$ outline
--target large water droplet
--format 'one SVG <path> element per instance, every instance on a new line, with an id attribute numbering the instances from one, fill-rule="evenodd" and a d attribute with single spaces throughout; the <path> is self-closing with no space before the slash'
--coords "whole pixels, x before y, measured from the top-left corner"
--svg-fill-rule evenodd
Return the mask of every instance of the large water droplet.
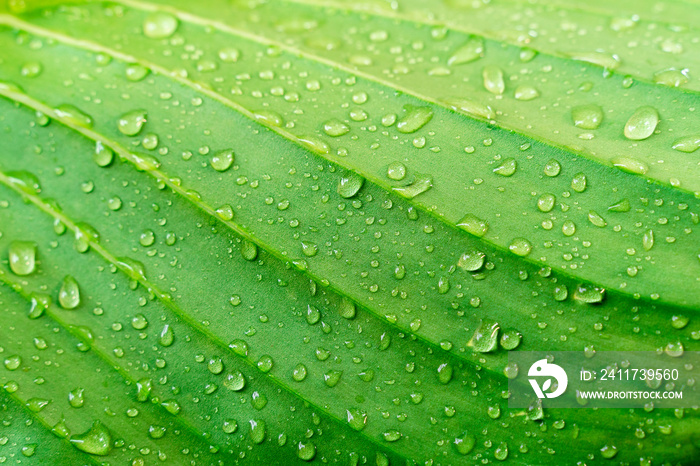
<path id="1" fill-rule="evenodd" d="M 493 351 L 497 348 L 498 338 L 498 334 L 500 326 L 497 322 L 487 319 L 483 319 L 468 343 L 468 346 L 473 348 L 475 351 L 483 353 Z"/>
<path id="2" fill-rule="evenodd" d="M 574 125 L 579 128 L 591 130 L 596 129 L 600 126 L 603 118 L 603 110 L 599 105 L 591 104 L 579 106 L 572 108 L 572 117 Z"/>
<path id="3" fill-rule="evenodd" d="M 78 283 L 72 276 L 66 275 L 59 291 L 59 302 L 62 308 L 68 310 L 75 309 L 80 303 L 80 292 Z"/>
<path id="4" fill-rule="evenodd" d="M 447 64 L 451 66 L 469 63 L 483 56 L 484 52 L 484 46 L 483 39 L 477 37 L 473 37 L 464 45 L 456 50 L 448 60 Z"/>
<path id="5" fill-rule="evenodd" d="M 642 140 L 648 138 L 654 133 L 659 121 L 659 115 L 657 110 L 650 106 L 643 106 L 638 108 L 635 112 L 629 119 L 625 125 L 624 130 L 624 134 L 628 139 L 635 140 Z"/>
<path id="6" fill-rule="evenodd" d="M 9 264 L 13 273 L 20 276 L 25 276 L 34 272 L 36 267 L 36 255 L 37 247 L 36 243 L 25 241 L 14 241 L 10 244 L 9 251 Z"/>
<path id="7" fill-rule="evenodd" d="M 429 107 L 418 107 L 409 105 L 405 105 L 404 109 L 406 113 L 400 118 L 397 124 L 397 130 L 402 133 L 412 133 L 423 127 L 432 119 L 433 113 L 432 109 Z"/>
<path id="8" fill-rule="evenodd" d="M 339 182 L 337 187 L 337 191 L 340 196 L 344 198 L 350 198 L 357 194 L 357 193 L 361 188 L 364 182 L 364 178 L 354 173 L 351 173 L 347 175 L 342 177 Z"/>
<path id="9" fill-rule="evenodd" d="M 503 94 L 505 87 L 503 72 L 498 66 L 493 65 L 489 65 L 484 68 L 482 74 L 483 79 L 483 83 L 486 90 L 494 94 L 499 95 Z"/>
<path id="10" fill-rule="evenodd" d="M 147 114 L 146 110 L 139 109 L 133 110 L 124 114 L 118 119 L 117 124 L 119 131 L 126 136 L 135 136 L 141 131 L 147 120 Z"/>
<path id="11" fill-rule="evenodd" d="M 67 123 L 85 128 L 92 128 L 93 124 L 92 117 L 70 104 L 63 104 L 54 109 L 54 113 L 55 117 Z"/>
<path id="12" fill-rule="evenodd" d="M 74 435 L 70 437 L 70 441 L 77 449 L 90 454 L 102 456 L 106 456 L 112 449 L 112 437 L 110 431 L 99 421 L 95 421 L 90 430 L 82 434 Z"/>
<path id="13" fill-rule="evenodd" d="M 229 169 L 232 165 L 234 161 L 235 156 L 233 150 L 229 149 L 230 150 L 223 150 L 218 152 L 212 156 L 210 161 L 211 165 L 216 171 L 223 172 Z"/>
<path id="14" fill-rule="evenodd" d="M 160 12 L 155 12 L 148 15 L 144 21 L 143 26 L 143 32 L 146 37 L 154 39 L 164 39 L 172 36 L 178 27 L 178 19 L 168 13 Z"/>
<path id="15" fill-rule="evenodd" d="M 471 234 L 478 237 L 483 237 L 488 230 L 488 224 L 483 220 L 479 218 L 472 214 L 466 214 L 456 225 Z"/>
<path id="16" fill-rule="evenodd" d="M 531 251 L 532 247 L 531 243 L 525 238 L 517 237 L 519 238 L 514 238 L 511 242 L 509 246 L 509 250 L 513 253 L 519 256 L 523 257 L 529 255 Z"/>
<path id="17" fill-rule="evenodd" d="M 649 168 L 647 164 L 645 163 L 629 157 L 614 157 L 611 161 L 614 166 L 625 172 L 629 173 L 638 174 L 642 175 L 647 173 Z"/>
<path id="18" fill-rule="evenodd" d="M 414 182 L 408 186 L 396 187 L 392 188 L 393 191 L 402 196 L 408 199 L 412 199 L 417 196 L 429 190 L 432 186 L 432 176 L 416 173 Z"/>
<path id="19" fill-rule="evenodd" d="M 496 112 L 488 105 L 466 99 L 456 98 L 451 98 L 444 101 L 445 104 L 449 106 L 454 110 L 460 112 L 473 116 L 490 120 L 494 119 L 496 116 Z"/>

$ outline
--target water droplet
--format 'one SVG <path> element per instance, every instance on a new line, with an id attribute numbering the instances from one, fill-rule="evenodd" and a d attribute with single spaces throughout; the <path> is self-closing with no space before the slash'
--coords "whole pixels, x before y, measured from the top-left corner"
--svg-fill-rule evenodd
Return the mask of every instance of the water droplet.
<path id="1" fill-rule="evenodd" d="M 455 438 L 453 443 L 457 451 L 462 455 L 466 455 L 470 453 L 473 449 L 475 445 L 476 441 L 474 436 L 466 432 L 465 432 L 460 436 Z"/>
<path id="2" fill-rule="evenodd" d="M 338 120 L 334 119 L 328 121 L 324 123 L 323 128 L 324 132 L 328 135 L 332 137 L 339 137 L 344 135 L 348 133 L 350 129 L 346 124 Z"/>
<path id="3" fill-rule="evenodd" d="M 117 123 L 119 131 L 126 136 L 135 136 L 141 131 L 147 120 L 147 114 L 146 110 L 139 109 L 137 110 L 133 110 L 124 114 L 119 118 Z"/>
<path id="4" fill-rule="evenodd" d="M 237 421 L 233 419 L 226 419 L 223 424 L 222 429 L 226 434 L 231 434 L 237 431 Z"/>
<path id="5" fill-rule="evenodd" d="M 351 428 L 356 431 L 360 431 L 364 429 L 367 423 L 367 415 L 356 408 L 346 409 L 347 421 Z"/>
<path id="6" fill-rule="evenodd" d="M 519 238 L 514 238 L 511 242 L 509 246 L 509 250 L 513 253 L 519 256 L 523 257 L 529 255 L 531 251 L 532 247 L 531 243 L 525 238 L 517 237 Z"/>
<path id="7" fill-rule="evenodd" d="M 264 421 L 249 420 L 251 428 L 250 435 L 251 440 L 256 444 L 261 444 L 265 440 L 266 434 L 266 425 Z"/>
<path id="8" fill-rule="evenodd" d="M 618 448 L 612 445 L 606 445 L 600 449 L 601 453 L 601 456 L 606 459 L 610 459 L 616 456 L 618 452 Z"/>
<path id="9" fill-rule="evenodd" d="M 517 168 L 517 161 L 513 158 L 508 158 L 503 161 L 501 165 L 500 165 L 492 171 L 499 175 L 506 177 L 510 177 L 516 172 Z"/>
<path id="10" fill-rule="evenodd" d="M 568 55 L 575 60 L 582 61 L 603 67 L 607 70 L 612 71 L 616 69 L 620 64 L 620 60 L 617 55 L 600 52 L 582 52 L 578 53 L 573 53 Z"/>
<path id="11" fill-rule="evenodd" d="M 555 159 L 551 159 L 545 164 L 544 171 L 545 175 L 549 176 L 550 177 L 555 177 L 559 174 L 561 170 L 561 166 L 559 162 Z"/>
<path id="12" fill-rule="evenodd" d="M 402 436 L 400 432 L 396 430 L 390 430 L 388 431 L 387 431 L 382 434 L 383 438 L 386 442 L 394 442 L 398 441 L 401 437 Z"/>
<path id="13" fill-rule="evenodd" d="M 307 369 L 305 365 L 300 363 L 293 369 L 292 376 L 293 380 L 300 382 L 306 379 L 307 375 Z"/>
<path id="14" fill-rule="evenodd" d="M 7 370 L 12 371 L 13 371 L 19 368 L 22 362 L 21 356 L 17 355 L 13 355 L 6 357 L 4 360 L 4 365 Z"/>
<path id="15" fill-rule="evenodd" d="M 320 312 L 316 307 L 309 304 L 307 307 L 306 316 L 306 320 L 308 324 L 313 325 L 319 322 L 319 321 L 321 317 L 321 313 Z"/>
<path id="16" fill-rule="evenodd" d="M 453 367 L 448 363 L 444 363 L 439 365 L 437 369 L 438 375 L 438 379 L 440 383 L 445 384 L 449 383 L 451 381 L 453 374 Z"/>
<path id="17" fill-rule="evenodd" d="M 339 306 L 339 313 L 343 318 L 348 319 L 353 319 L 356 314 L 356 307 L 354 303 L 347 298 L 343 298 Z"/>
<path id="18" fill-rule="evenodd" d="M 674 329 L 680 329 L 685 328 L 688 324 L 690 319 L 686 316 L 682 315 L 674 315 L 671 319 L 671 324 Z"/>
<path id="19" fill-rule="evenodd" d="M 497 66 L 493 65 L 489 65 L 484 67 L 482 72 L 483 82 L 485 89 L 490 92 L 494 94 L 499 95 L 503 94 L 505 89 L 505 85 L 503 75 L 503 71 Z"/>
<path id="20" fill-rule="evenodd" d="M 687 75 L 687 70 L 666 69 L 658 72 L 654 74 L 654 82 L 665 86 L 674 87 L 680 87 L 687 83 L 689 79 Z"/>
<path id="21" fill-rule="evenodd" d="M 142 80 L 149 74 L 150 70 L 147 68 L 139 64 L 131 64 L 126 67 L 126 79 L 133 82 L 137 82 Z"/>
<path id="22" fill-rule="evenodd" d="M 429 190 L 432 186 L 432 180 L 433 180 L 431 175 L 423 175 L 416 172 L 414 182 L 407 186 L 400 187 L 396 187 L 392 188 L 393 191 L 402 196 L 408 199 L 412 199 L 417 196 Z"/>
<path id="23" fill-rule="evenodd" d="M 647 173 L 649 168 L 647 164 L 645 163 L 629 157 L 614 157 L 611 161 L 614 166 L 625 172 L 629 173 L 638 174 L 642 175 Z"/>
<path id="24" fill-rule="evenodd" d="M 479 251 L 475 251 L 468 253 L 463 253 L 460 257 L 458 261 L 457 265 L 464 270 L 469 272 L 473 272 L 477 271 L 483 267 L 486 257 L 486 256 L 483 252 Z"/>
<path id="25" fill-rule="evenodd" d="M 631 205 L 629 199 L 625 198 L 608 207 L 608 210 L 614 212 L 627 212 L 631 210 Z"/>
<path id="26" fill-rule="evenodd" d="M 337 191 L 340 196 L 344 198 L 350 198 L 357 194 L 363 185 L 365 179 L 355 173 L 351 173 L 346 176 L 343 176 L 340 180 L 337 187 Z"/>
<path id="27" fill-rule="evenodd" d="M 629 119 L 625 125 L 624 130 L 624 136 L 631 140 L 643 140 L 651 136 L 654 132 L 659 121 L 659 115 L 657 110 L 650 106 L 643 106 L 638 108 L 635 112 Z"/>
<path id="28" fill-rule="evenodd" d="M 488 229 L 488 224 L 483 220 L 479 218 L 472 214 L 466 214 L 456 225 L 471 234 L 478 237 L 483 237 L 486 233 Z"/>
<path id="29" fill-rule="evenodd" d="M 683 355 L 684 351 L 684 345 L 679 341 L 669 343 L 665 346 L 664 351 L 668 356 L 675 357 L 679 357 Z"/>
<path id="30" fill-rule="evenodd" d="M 586 175 L 582 173 L 577 173 L 573 178 L 571 184 L 572 189 L 577 192 L 582 192 L 586 190 L 587 184 L 587 179 Z"/>
<path id="31" fill-rule="evenodd" d="M 297 455 L 301 460 L 306 461 L 312 461 L 316 454 L 316 448 L 314 444 L 309 442 L 303 443 L 300 441 L 297 446 Z"/>
<path id="32" fill-rule="evenodd" d="M 257 245 L 244 239 L 241 244 L 241 254 L 244 259 L 248 261 L 252 261 L 257 258 L 258 250 Z"/>
<path id="33" fill-rule="evenodd" d="M 137 401 L 142 402 L 147 401 L 150 395 L 152 388 L 152 383 L 151 379 L 144 378 L 137 381 L 136 386 L 137 391 L 136 396 L 137 394 Z"/>
<path id="34" fill-rule="evenodd" d="M 476 37 L 471 37 L 465 45 L 456 50 L 448 60 L 447 64 L 450 66 L 454 66 L 469 63 L 482 57 L 484 53 L 484 46 L 483 39 Z"/>
<path id="35" fill-rule="evenodd" d="M 599 105 L 591 104 L 579 106 L 572 108 L 572 117 L 574 125 L 580 128 L 590 130 L 597 129 L 601 124 L 603 117 L 603 110 Z"/>
<path id="36" fill-rule="evenodd" d="M 387 169 L 387 177 L 392 180 L 399 181 L 404 179 L 406 175 L 406 167 L 403 163 L 399 162 L 392 162 Z"/>
<path id="37" fill-rule="evenodd" d="M 73 125 L 79 126 L 85 128 L 92 128 L 93 124 L 93 121 L 92 117 L 70 104 L 62 104 L 54 109 L 54 114 L 56 118 Z"/>
<path id="38" fill-rule="evenodd" d="M 606 227 L 607 223 L 599 214 L 592 210 L 588 212 L 588 218 L 591 223 L 595 226 L 596 226 L 600 228 Z"/>
<path id="39" fill-rule="evenodd" d="M 496 117 L 496 112 L 488 105 L 477 102 L 459 98 L 453 98 L 451 99 L 447 99 L 443 102 L 454 110 L 472 116 L 491 120 Z"/>
<path id="40" fill-rule="evenodd" d="M 32 78 L 40 75 L 43 69 L 41 63 L 37 62 L 28 62 L 23 65 L 21 69 L 21 74 L 25 77 Z"/>
<path id="41" fill-rule="evenodd" d="M 71 391 L 70 391 L 68 396 L 69 404 L 74 408 L 79 408 L 83 406 L 85 401 L 84 396 L 84 388 L 77 388 Z"/>
<path id="42" fill-rule="evenodd" d="M 483 353 L 493 351 L 497 348 L 498 336 L 500 325 L 494 321 L 486 319 L 481 321 L 479 326 L 475 331 L 467 346 L 472 347 L 475 351 Z"/>
<path id="43" fill-rule="evenodd" d="M 105 167 L 109 166 L 112 162 L 114 158 L 114 152 L 108 147 L 103 145 L 102 141 L 97 141 L 95 147 L 95 151 L 93 154 L 93 159 L 97 165 L 101 167 Z"/>
<path id="44" fill-rule="evenodd" d="M 535 88 L 531 86 L 527 85 L 520 85 L 515 89 L 514 94 L 514 99 L 522 101 L 529 101 L 534 99 L 540 96 L 539 91 Z"/>
<path id="45" fill-rule="evenodd" d="M 520 344 L 522 340 L 522 334 L 516 330 L 510 329 L 503 332 L 500 338 L 500 344 L 503 349 L 510 351 L 516 349 Z"/>
<path id="46" fill-rule="evenodd" d="M 505 442 L 501 442 L 495 450 L 494 453 L 494 457 L 498 460 L 503 461 L 507 459 L 509 453 L 508 446 Z"/>
<path id="47" fill-rule="evenodd" d="M 218 55 L 220 60 L 226 62 L 233 63 L 237 61 L 240 57 L 240 52 L 238 49 L 231 47 L 227 47 L 219 50 Z"/>
<path id="48" fill-rule="evenodd" d="M 207 368 L 211 373 L 216 375 L 221 373 L 222 372 L 224 367 L 223 362 L 221 358 L 216 356 L 211 358 L 210 359 L 207 364 Z"/>
<path id="49" fill-rule="evenodd" d="M 260 393 L 256 391 L 255 393 L 254 391 L 251 397 L 252 399 L 252 406 L 257 410 L 262 410 L 267 405 L 268 401 L 265 395 Z"/>
<path id="50" fill-rule="evenodd" d="M 155 12 L 148 15 L 144 21 L 143 26 L 143 32 L 146 37 L 153 39 L 163 39 L 168 38 L 174 34 L 178 27 L 178 19 L 168 13 L 160 12 Z"/>
<path id="51" fill-rule="evenodd" d="M 686 153 L 691 153 L 697 150 L 700 146 L 700 135 L 691 135 L 689 136 L 685 136 L 675 140 L 673 144 L 672 148 L 678 151 Z"/>
<path id="52" fill-rule="evenodd" d="M 237 391 L 242 391 L 246 384 L 246 380 L 243 374 L 239 370 L 234 372 L 226 375 L 225 380 L 223 384 L 228 390 Z"/>
<path id="53" fill-rule="evenodd" d="M 397 130 L 402 133 L 411 133 L 415 132 L 427 124 L 432 119 L 433 113 L 432 109 L 429 107 L 419 107 L 408 105 L 404 106 L 405 113 L 398 121 L 397 126 Z"/>
<path id="54" fill-rule="evenodd" d="M 336 370 L 330 370 L 324 374 L 324 381 L 327 386 L 332 388 L 336 386 L 339 382 L 342 375 L 342 371 Z"/>
<path id="55" fill-rule="evenodd" d="M 562 284 L 560 285 L 555 286 L 553 294 L 555 300 L 561 302 L 566 300 L 568 296 L 568 286 Z"/>
<path id="56" fill-rule="evenodd" d="M 72 276 L 66 275 L 59 291 L 59 303 L 63 309 L 70 310 L 74 309 L 80 304 L 80 292 L 78 283 Z"/>
<path id="57" fill-rule="evenodd" d="M 577 301 L 590 304 L 600 303 L 604 300 L 605 294 L 605 289 L 597 287 L 586 285 L 579 285 L 574 293 L 573 298 Z"/>
<path id="58" fill-rule="evenodd" d="M 37 246 L 35 242 L 21 241 L 14 241 L 10 244 L 9 251 L 9 264 L 13 273 L 20 276 L 24 276 L 29 275 L 35 271 L 36 265 L 36 258 Z"/>
<path id="59" fill-rule="evenodd" d="M 235 339 L 229 344 L 229 348 L 236 354 L 240 356 L 247 357 L 249 349 L 248 344 L 243 340 L 239 339 Z"/>
<path id="60" fill-rule="evenodd" d="M 211 157 L 210 164 L 215 170 L 219 172 L 223 172 L 229 169 L 232 165 L 234 161 L 235 157 L 233 150 L 229 149 L 227 150 L 223 150 L 218 152 Z"/>
<path id="61" fill-rule="evenodd" d="M 268 355 L 262 355 L 259 359 L 256 364 L 259 370 L 265 373 L 269 372 L 273 367 L 274 363 L 272 357 Z"/>
<path id="62" fill-rule="evenodd" d="M 172 400 L 167 400 L 162 402 L 161 404 L 167 411 L 173 415 L 177 415 L 181 411 L 181 407 L 179 403 L 175 400 L 170 399 Z"/>
<path id="63" fill-rule="evenodd" d="M 112 437 L 110 431 L 99 421 L 95 421 L 91 428 L 86 433 L 71 436 L 70 441 L 77 449 L 90 454 L 101 456 L 105 456 L 112 450 Z"/>

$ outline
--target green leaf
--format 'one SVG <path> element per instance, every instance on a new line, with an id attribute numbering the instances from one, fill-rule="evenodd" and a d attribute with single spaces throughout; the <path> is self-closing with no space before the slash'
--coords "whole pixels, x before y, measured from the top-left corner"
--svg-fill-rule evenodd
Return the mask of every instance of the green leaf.
<path id="1" fill-rule="evenodd" d="M 697 244 L 697 166 L 692 155 L 672 148 L 678 135 L 691 133 L 695 94 L 626 78 L 573 60 L 571 51 L 550 51 L 544 42 L 536 59 L 497 35 L 469 36 L 446 20 L 445 27 L 409 19 L 423 7 L 410 5 L 400 14 L 373 11 L 370 22 L 360 13 L 322 5 L 279 2 L 249 6 L 216 2 L 155 4 L 125 1 L 60 6 L 39 10 L 11 8 L 1 21 L 0 104 L 0 248 L 9 260 L 0 267 L 0 303 L 12 327 L 0 329 L 6 361 L 0 380 L 19 384 L 11 396 L 39 423 L 50 427 L 65 418 L 74 454 L 88 462 L 103 455 L 117 462 L 154 460 L 159 454 L 174 462 L 288 464 L 298 461 L 454 464 L 492 458 L 525 465 L 597 460 L 613 453 L 616 461 L 637 462 L 643 455 L 681 463 L 696 457 L 697 412 L 615 410 L 604 416 L 589 410 L 546 410 L 538 420 L 507 407 L 507 350 L 694 350 L 699 336 L 693 318 L 699 307 Z M 642 442 L 627 426 L 673 426 L 648 432 Z M 42 339 L 57 349 L 39 366 Z M 651 125 L 644 106 L 654 106 L 662 120 Z M 566 5 L 546 9 L 551 24 Z M 599 12 L 578 15 L 587 28 Z M 510 18 L 500 4 L 488 14 Z M 510 1 L 507 11 L 525 9 Z"/>

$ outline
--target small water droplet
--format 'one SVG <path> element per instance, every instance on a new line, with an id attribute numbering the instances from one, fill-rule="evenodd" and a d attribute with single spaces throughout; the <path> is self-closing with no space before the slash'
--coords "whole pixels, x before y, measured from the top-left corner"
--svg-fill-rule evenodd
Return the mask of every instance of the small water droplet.
<path id="1" fill-rule="evenodd" d="M 392 180 L 399 181 L 404 179 L 406 175 L 406 167 L 403 163 L 399 162 L 392 162 L 387 169 L 387 177 Z"/>
<path id="2" fill-rule="evenodd" d="M 503 94 L 505 87 L 503 72 L 500 67 L 493 65 L 489 65 L 484 67 L 482 72 L 483 82 L 485 89 L 493 94 L 499 95 Z"/>
<path id="3" fill-rule="evenodd" d="M 611 161 L 614 166 L 625 172 L 629 173 L 638 174 L 642 175 L 647 173 L 649 168 L 647 164 L 645 163 L 629 157 L 614 157 Z"/>
<path id="4" fill-rule="evenodd" d="M 572 108 L 572 117 L 574 125 L 579 128 L 590 130 L 597 129 L 600 125 L 603 119 L 603 110 L 599 105 L 591 104 L 579 106 Z"/>
<path id="5" fill-rule="evenodd" d="M 500 326 L 497 322 L 487 319 L 483 319 L 466 346 L 472 347 L 475 351 L 483 353 L 494 351 L 497 347 L 498 339 L 498 334 Z"/>
<path id="6" fill-rule="evenodd" d="M 402 196 L 408 199 L 412 199 L 421 194 L 429 190 L 432 186 L 432 175 L 423 175 L 416 172 L 414 182 L 408 186 L 396 187 L 392 188 L 393 191 Z"/>
<path id="7" fill-rule="evenodd" d="M 519 256 L 523 257 L 529 255 L 531 251 L 532 247 L 531 243 L 525 238 L 518 237 L 513 239 L 509 245 L 509 250 L 513 253 Z"/>
<path id="8" fill-rule="evenodd" d="M 355 173 L 351 173 L 346 176 L 341 177 L 337 187 L 337 191 L 340 196 L 344 198 L 350 198 L 356 195 L 363 185 L 365 179 Z"/>
<path id="9" fill-rule="evenodd" d="M 472 214 L 466 214 L 456 225 L 471 234 L 478 237 L 483 237 L 488 230 L 488 224 L 483 220 L 479 218 Z"/>
<path id="10" fill-rule="evenodd" d="M 483 39 L 477 37 L 473 37 L 468 40 L 468 42 L 453 53 L 448 60 L 447 64 L 450 66 L 454 66 L 469 63 L 482 57 L 484 53 L 484 46 Z"/>

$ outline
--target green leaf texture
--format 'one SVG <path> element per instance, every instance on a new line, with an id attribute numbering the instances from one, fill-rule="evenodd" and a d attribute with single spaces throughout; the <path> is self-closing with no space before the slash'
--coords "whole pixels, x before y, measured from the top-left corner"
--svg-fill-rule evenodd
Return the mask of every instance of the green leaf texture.
<path id="1" fill-rule="evenodd" d="M 507 381 L 519 371 L 507 362 L 508 350 L 664 351 L 677 356 L 700 349 L 700 200 L 700 149 L 697 32 L 700 6 L 694 2 L 578 2 L 462 1 L 166 1 L 70 2 L 50 0 L 0 3 L 0 349 L 1 414 L 0 459 L 13 464 L 407 464 L 696 464 L 700 459 L 700 421 L 697 409 L 592 410 L 508 409 Z"/>

